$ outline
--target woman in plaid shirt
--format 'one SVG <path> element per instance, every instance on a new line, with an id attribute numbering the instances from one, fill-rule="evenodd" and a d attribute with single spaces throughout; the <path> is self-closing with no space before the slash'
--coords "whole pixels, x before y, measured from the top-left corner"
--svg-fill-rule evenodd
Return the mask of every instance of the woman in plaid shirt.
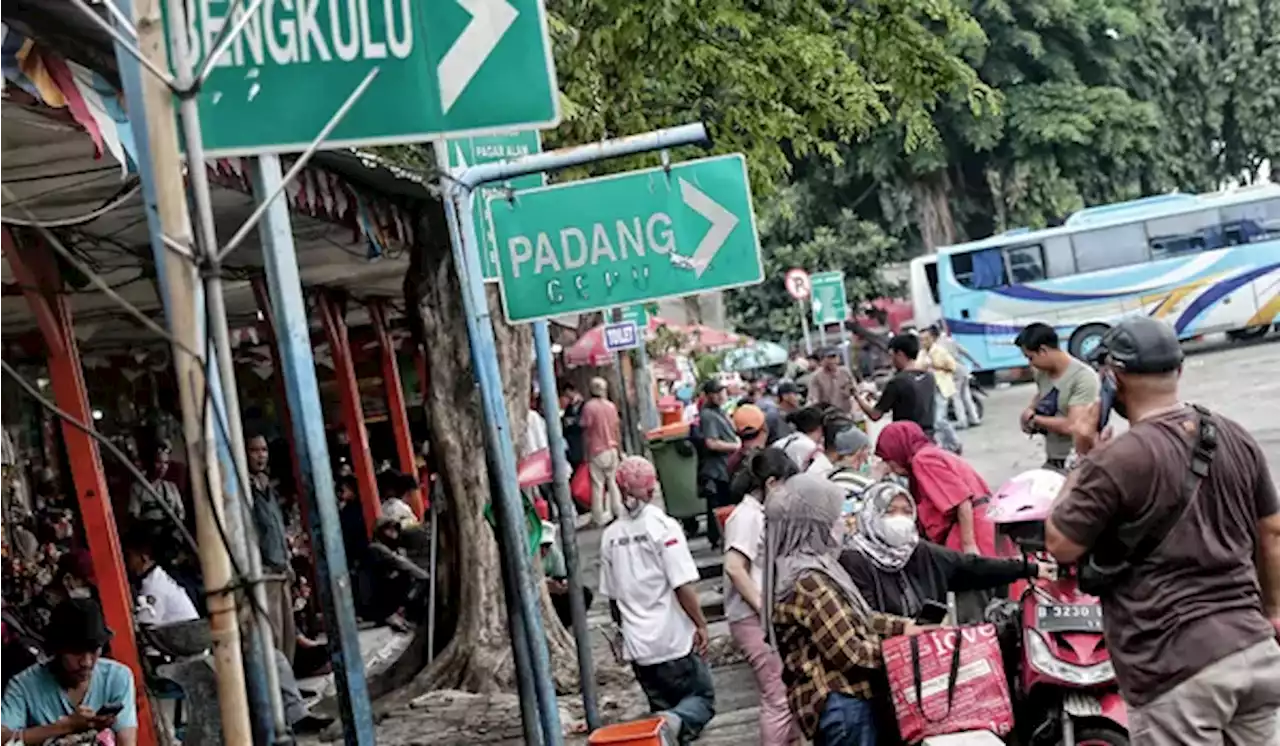
<path id="1" fill-rule="evenodd" d="M 789 703 L 807 737 L 817 746 L 874 746 L 877 737 L 871 702 L 874 671 L 882 667 L 881 639 L 921 631 L 911 620 L 872 611 L 836 559 L 842 542 L 837 534 L 844 492 L 824 478 L 801 473 L 783 482 L 767 474 L 758 475 L 771 494 L 766 503 L 767 553 L 765 587 L 774 602 L 765 606 L 766 627 L 784 662 L 783 680 L 787 687 Z"/>

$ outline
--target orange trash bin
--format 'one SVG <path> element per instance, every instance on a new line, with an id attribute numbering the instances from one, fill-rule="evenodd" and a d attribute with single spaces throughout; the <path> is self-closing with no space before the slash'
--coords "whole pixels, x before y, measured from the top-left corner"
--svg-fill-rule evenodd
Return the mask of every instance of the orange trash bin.
<path id="1" fill-rule="evenodd" d="M 589 746 L 662 746 L 661 732 L 664 722 L 660 716 L 642 720 L 605 726 L 594 731 L 590 736 L 588 742 Z"/>

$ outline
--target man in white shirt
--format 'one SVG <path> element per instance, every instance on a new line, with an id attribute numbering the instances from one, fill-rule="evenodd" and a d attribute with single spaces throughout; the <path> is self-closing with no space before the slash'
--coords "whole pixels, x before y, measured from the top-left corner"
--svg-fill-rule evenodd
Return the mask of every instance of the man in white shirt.
<path id="1" fill-rule="evenodd" d="M 611 613 L 622 632 L 624 657 L 631 662 L 653 712 L 660 714 L 681 745 L 695 739 L 713 716 L 715 695 L 709 667 L 704 659 L 708 634 L 694 586 L 700 577 L 679 523 L 651 504 L 656 484 L 656 471 L 646 459 L 632 456 L 622 460 L 615 477 L 622 496 L 624 513 L 604 530 L 601 541 L 599 593 L 609 600 Z"/>
<path id="2" fill-rule="evenodd" d="M 195 620 L 199 615 L 191 598 L 181 586 L 154 560 L 150 537 L 139 531 L 135 531 L 129 536 L 124 549 L 124 557 L 127 569 L 138 582 L 136 613 L 137 623 L 146 626 L 160 626 Z"/>
<path id="3" fill-rule="evenodd" d="M 816 406 L 810 406 L 789 414 L 786 420 L 795 428 L 791 434 L 773 443 L 773 447 L 780 448 L 788 455 L 801 471 L 806 471 L 822 453 L 820 445 L 824 415 L 823 410 Z M 820 464 L 820 468 L 830 469 L 830 463 Z"/>

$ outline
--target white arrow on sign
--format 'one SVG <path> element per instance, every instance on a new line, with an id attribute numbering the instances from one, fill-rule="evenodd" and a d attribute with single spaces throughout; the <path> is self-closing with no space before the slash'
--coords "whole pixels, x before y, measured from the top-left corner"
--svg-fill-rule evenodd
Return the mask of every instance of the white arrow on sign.
<path id="1" fill-rule="evenodd" d="M 473 17 L 438 64 L 437 72 L 439 83 L 442 110 L 446 115 L 520 13 L 505 0 L 455 0 Z"/>
<path id="2" fill-rule="evenodd" d="M 738 223 L 740 219 L 681 177 L 679 181 L 682 201 L 712 223 L 711 227 L 699 243 L 691 259 L 692 264 L 698 277 L 704 273 L 719 250 Z"/>

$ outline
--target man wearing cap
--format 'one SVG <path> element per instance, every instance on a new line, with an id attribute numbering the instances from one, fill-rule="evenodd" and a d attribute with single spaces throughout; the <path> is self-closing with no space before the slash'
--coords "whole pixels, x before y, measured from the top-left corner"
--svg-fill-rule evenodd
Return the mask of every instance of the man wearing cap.
<path id="1" fill-rule="evenodd" d="M 1119 573 L 1107 573 L 1102 594 L 1106 642 L 1129 713 L 1133 743 L 1137 746 L 1174 746 L 1227 743 L 1236 746 L 1264 746 L 1277 744 L 1276 717 L 1280 702 L 1280 502 L 1264 454 L 1249 433 L 1226 417 L 1182 403 L 1177 392 L 1183 356 L 1175 332 L 1165 323 L 1143 316 L 1124 320 L 1105 335 L 1096 351 L 1106 377 L 1115 379 L 1114 412 L 1130 421 L 1129 431 L 1110 440 L 1099 432 L 1096 405 L 1079 433 L 1087 455 L 1066 482 L 1046 525 L 1047 548 L 1060 561 L 1094 568 L 1122 567 Z"/>
<path id="2" fill-rule="evenodd" d="M 609 599 L 611 615 L 622 631 L 623 657 L 630 662 L 653 712 L 662 716 L 669 731 L 683 744 L 694 740 L 714 714 L 715 696 L 711 674 L 706 661 L 707 630 L 695 586 L 700 577 L 679 523 L 651 504 L 657 477 L 653 465 L 641 457 L 629 456 L 618 466 L 617 482 L 623 497 L 624 513 L 602 533 L 600 557 L 599 594 Z"/>
<path id="3" fill-rule="evenodd" d="M 811 377 L 809 383 L 810 405 L 828 404 L 847 414 L 852 414 L 853 408 L 852 398 L 855 390 L 855 380 L 849 369 L 842 364 L 841 355 L 837 348 L 829 348 L 823 351 L 820 367 Z"/>
<path id="4" fill-rule="evenodd" d="M 731 421 L 723 411 L 723 407 L 727 400 L 727 392 L 724 383 L 713 377 L 703 385 L 704 403 L 699 412 L 699 428 L 701 432 L 703 447 L 699 449 L 697 474 L 700 494 L 706 501 L 707 515 L 707 537 L 713 548 L 720 545 L 720 527 L 714 515 L 714 509 L 729 504 L 729 457 L 740 449 L 741 442 Z"/>
<path id="5" fill-rule="evenodd" d="M 790 434 L 795 431 L 788 419 L 790 415 L 803 407 L 804 399 L 800 388 L 794 381 L 784 380 L 777 385 L 776 393 L 777 409 L 774 417 L 768 420 L 769 432 L 767 445 L 773 445 L 777 440 Z"/>
<path id="6" fill-rule="evenodd" d="M 53 655 L 48 661 L 31 666 L 11 680 L 3 695 L 3 711 L 0 720 L 0 743 L 40 744 L 83 734 L 87 742 L 99 731 L 112 730 L 116 746 L 134 746 L 138 733 L 133 673 L 124 664 L 101 657 L 102 651 L 111 638 L 97 603 L 87 599 L 70 599 L 55 607 L 45 633 L 47 650 Z"/>
<path id="7" fill-rule="evenodd" d="M 834 481 L 841 481 L 836 477 L 848 474 L 853 475 L 869 476 L 869 460 L 871 453 L 871 442 L 869 436 L 850 419 L 836 416 L 827 418 L 823 424 L 823 440 L 827 469 L 823 471 L 823 475 Z"/>
<path id="8" fill-rule="evenodd" d="M 1094 403 L 1098 400 L 1100 387 L 1098 374 L 1089 366 L 1061 349 L 1058 335 L 1054 328 L 1045 323 L 1034 323 L 1024 327 L 1015 340 L 1033 369 L 1037 392 L 1030 405 L 1021 415 L 1021 428 L 1028 433 L 1043 433 L 1045 437 L 1046 467 L 1063 471 L 1072 453 L 1075 434 L 1080 431 Z"/>

